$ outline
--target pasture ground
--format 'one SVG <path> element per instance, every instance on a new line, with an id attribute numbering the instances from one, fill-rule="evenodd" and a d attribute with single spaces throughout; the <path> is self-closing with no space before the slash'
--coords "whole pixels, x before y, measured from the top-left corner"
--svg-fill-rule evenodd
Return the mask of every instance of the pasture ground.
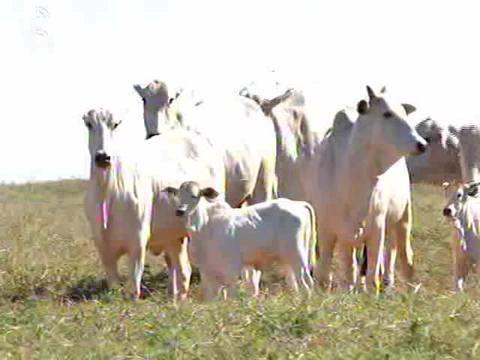
<path id="1" fill-rule="evenodd" d="M 238 300 L 205 304 L 198 303 L 198 281 L 194 282 L 191 300 L 175 305 L 166 295 L 166 277 L 163 271 L 163 260 L 148 256 L 145 284 L 153 290 L 149 296 L 136 303 L 124 300 L 118 290 L 107 291 L 102 284 L 103 273 L 99 264 L 82 208 L 85 181 L 63 181 L 31 185 L 0 187 L 0 359 L 33 359 L 91 359 L 95 358 L 114 359 L 191 359 L 325 359 L 463 359 L 480 358 L 480 291 L 469 289 L 466 294 L 451 294 L 451 261 L 449 245 L 449 225 L 442 219 L 441 210 L 443 201 L 441 188 L 417 185 L 414 189 L 414 228 L 413 232 L 417 277 L 423 284 L 417 294 L 401 291 L 383 294 L 378 298 L 368 294 L 348 294 L 337 291 L 329 294 L 318 291 L 309 302 L 282 290 L 280 281 L 271 274 L 265 279 L 263 299 L 253 300 L 242 294 Z M 466 283 L 477 287 L 476 280 Z"/>

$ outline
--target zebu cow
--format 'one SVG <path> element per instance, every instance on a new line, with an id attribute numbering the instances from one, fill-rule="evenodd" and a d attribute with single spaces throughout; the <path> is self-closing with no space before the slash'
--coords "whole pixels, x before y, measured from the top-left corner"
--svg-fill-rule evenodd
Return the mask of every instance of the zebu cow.
<path id="1" fill-rule="evenodd" d="M 279 195 L 311 202 L 318 213 L 324 214 L 325 218 L 317 216 L 318 226 L 323 237 L 319 237 L 318 243 L 322 248 L 322 270 L 316 274 L 322 285 L 326 285 L 331 258 L 338 231 L 337 226 L 339 214 L 335 213 L 336 202 L 343 190 L 336 185 L 345 170 L 342 163 L 344 161 L 342 153 L 348 152 L 349 137 L 357 114 L 347 109 L 337 113 L 333 128 L 325 133 L 319 134 L 311 130 L 311 120 L 302 105 L 306 102 L 301 94 L 291 89 L 272 100 L 266 100 L 255 94 L 250 94 L 246 88 L 240 93 L 255 100 L 274 122 L 277 133 L 277 174 L 279 178 Z M 386 281 L 393 286 L 396 254 L 399 251 L 403 273 L 407 280 L 411 280 L 413 274 L 412 251 L 410 243 L 411 212 L 410 184 L 404 159 L 400 159 L 395 165 L 385 170 L 377 184 L 372 184 L 373 190 L 366 187 L 366 198 L 381 199 L 385 204 L 376 204 L 372 211 L 386 211 L 389 215 L 389 220 L 385 225 L 392 238 L 387 244 L 388 248 L 386 259 Z M 415 110 L 411 105 L 403 104 L 399 111 L 408 114 Z M 392 184 L 395 184 L 399 191 L 392 191 Z M 333 218 L 336 225 L 328 225 Z M 366 156 L 379 155 L 372 152 Z M 388 138 L 383 141 L 394 141 Z M 351 256 L 347 253 L 344 257 Z M 368 161 L 369 157 L 362 162 Z"/>
<path id="2" fill-rule="evenodd" d="M 465 280 L 472 267 L 478 266 L 480 259 L 480 214 L 479 183 L 474 183 L 466 184 L 462 182 L 455 182 L 451 183 L 445 182 L 443 186 L 445 190 L 446 204 L 443 210 L 443 215 L 452 221 L 452 228 L 453 232 L 452 237 L 451 246 L 453 262 L 454 284 L 454 289 L 463 291 Z"/>
<path id="3" fill-rule="evenodd" d="M 286 267 L 287 280 L 296 292 L 299 286 L 310 292 L 313 286 L 313 280 L 310 275 L 309 265 L 313 266 L 316 240 L 315 227 L 315 214 L 311 205 L 305 202 L 286 199 L 277 199 L 238 209 L 233 208 L 221 199 L 217 199 L 218 193 L 212 188 L 201 188 L 197 182 L 184 182 L 179 189 L 171 187 L 164 189 L 178 201 L 176 215 L 186 220 L 187 227 L 191 233 L 194 257 L 200 269 L 205 299 L 210 300 L 217 295 L 222 286 L 233 292 L 241 267 L 252 266 L 258 271 L 275 261 Z M 258 295 L 259 289 L 260 274 L 253 279 L 254 295 Z"/>
<path id="4" fill-rule="evenodd" d="M 320 150 L 317 181 L 318 196 L 321 201 L 317 210 L 319 241 L 322 245 L 322 251 L 316 274 L 320 282 L 327 282 L 334 245 L 338 243 L 344 270 L 341 286 L 352 287 L 357 281 L 353 254 L 353 249 L 363 244 L 367 246 L 368 262 L 366 278 L 367 287 L 374 285 L 378 289 L 380 285 L 379 275 L 385 238 L 386 228 L 390 227 L 395 238 L 392 244 L 392 264 L 398 250 L 403 274 L 409 281 L 413 274 L 413 256 L 410 245 L 411 209 L 409 178 L 404 156 L 423 153 L 428 145 L 405 120 L 401 115 L 406 113 L 400 106 L 396 112 L 383 96 L 378 96 L 367 86 L 369 102 L 363 100 L 358 103 L 357 110 L 359 114 L 358 119 L 353 123 L 344 112 L 337 113 L 331 133 L 323 140 Z"/>
<path id="5" fill-rule="evenodd" d="M 407 158 L 407 164 L 410 174 L 413 183 L 429 183 L 439 185 L 446 181 L 460 180 L 462 178 L 459 155 L 458 141 L 450 132 L 448 127 L 433 119 L 428 118 L 418 122 L 415 128 L 418 133 L 429 142 L 429 146 L 426 152 L 421 155 Z"/>
<path id="6" fill-rule="evenodd" d="M 169 128 L 180 126 L 192 130 L 197 131 L 220 147 L 223 151 L 226 173 L 226 201 L 233 206 L 238 206 L 247 200 L 251 203 L 255 203 L 276 197 L 276 186 L 275 165 L 276 157 L 275 132 L 271 121 L 267 119 L 255 103 L 240 96 L 228 97 L 224 99 L 204 99 L 201 103 L 196 102 L 195 106 L 179 105 L 175 104 L 182 101 L 182 94 L 175 100 L 170 100 L 166 83 L 155 80 L 143 88 L 139 84 L 133 87 L 143 100 L 144 116 L 147 138 L 154 136 Z"/>
<path id="7" fill-rule="evenodd" d="M 449 132 L 453 137 L 459 152 L 462 177 L 463 182 L 467 183 L 480 181 L 480 126 L 473 124 L 466 124 L 457 127 L 455 126 L 449 126 Z"/>
<path id="8" fill-rule="evenodd" d="M 173 130 L 141 144 L 135 153 L 131 152 L 120 154 L 115 150 L 114 131 L 120 123 L 108 110 L 98 109 L 89 111 L 82 117 L 89 132 L 89 149 L 91 160 L 90 179 L 85 201 L 85 210 L 92 229 L 94 239 L 110 285 L 116 283 L 119 279 L 117 268 L 117 259 L 125 253 L 130 259 L 134 298 L 139 298 L 145 253 L 147 246 L 155 255 L 165 252 L 169 272 L 170 292 L 183 298 L 187 295 L 191 270 L 187 254 L 186 232 L 184 224 L 174 216 L 168 197 L 160 191 L 167 186 L 178 186 L 187 178 L 193 178 L 204 186 L 217 186 L 220 191 L 224 190 L 224 168 L 220 152 L 202 137 L 179 129 Z"/>

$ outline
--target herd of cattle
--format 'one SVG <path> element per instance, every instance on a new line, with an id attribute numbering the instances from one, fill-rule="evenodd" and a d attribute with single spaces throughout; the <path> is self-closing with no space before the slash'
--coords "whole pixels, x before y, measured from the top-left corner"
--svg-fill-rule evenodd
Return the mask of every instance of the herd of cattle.
<path id="1" fill-rule="evenodd" d="M 410 236 L 412 224 L 411 181 L 444 184 L 447 201 L 443 214 L 451 220 L 454 233 L 452 241 L 455 287 L 461 290 L 468 271 L 480 256 L 479 202 L 476 198 L 480 179 L 480 129 L 476 126 L 444 126 L 429 118 L 414 122 L 415 107 L 409 104 L 396 104 L 387 99 L 385 88 L 376 94 L 367 86 L 368 100 L 360 100 L 355 109 L 342 108 L 328 124 L 328 131 L 318 131 L 314 127 L 324 120 L 311 115 L 305 94 L 292 88 L 272 99 L 266 99 L 246 88 L 221 101 L 208 99 L 196 100 L 185 91 L 170 95 L 166 83 L 155 80 L 146 86 L 133 86 L 143 102 L 146 138 L 134 151 L 116 148 L 114 133 L 120 122 L 106 109 L 92 109 L 82 116 L 89 133 L 91 170 L 85 205 L 85 210 L 109 285 L 121 282 L 116 263 L 123 254 L 130 260 L 130 288 L 135 299 L 141 295 L 141 282 L 147 249 L 156 255 L 165 254 L 169 278 L 169 291 L 176 298 L 184 299 L 188 294 L 192 264 L 199 268 L 204 299 L 213 299 L 224 289 L 233 294 L 239 275 L 254 295 L 258 295 L 261 270 L 274 262 L 280 264 L 288 284 L 295 290 L 302 289 L 310 293 L 314 286 L 330 287 L 332 283 L 331 266 L 334 250 L 337 245 L 341 268 L 336 281 L 341 288 L 357 288 L 365 275 L 364 287 L 378 289 L 381 284 L 394 286 L 395 264 L 398 255 L 401 272 L 406 281 L 412 283 L 414 274 L 413 253 Z M 362 253 L 363 265 L 356 264 Z"/>

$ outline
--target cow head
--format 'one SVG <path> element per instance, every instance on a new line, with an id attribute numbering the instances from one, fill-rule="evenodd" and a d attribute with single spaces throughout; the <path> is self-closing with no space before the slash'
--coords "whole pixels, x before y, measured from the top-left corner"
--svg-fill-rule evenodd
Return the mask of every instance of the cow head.
<path id="1" fill-rule="evenodd" d="M 114 118 L 110 111 L 103 109 L 93 109 L 85 113 L 82 118 L 88 130 L 89 136 L 89 150 L 92 161 L 92 163 L 101 168 L 108 168 L 111 164 L 111 159 L 114 149 L 113 135 L 115 130 L 121 122 L 121 121 L 114 119 Z"/>
<path id="2" fill-rule="evenodd" d="M 147 139 L 160 133 L 160 128 L 168 122 L 167 111 L 170 104 L 176 97 L 170 99 L 167 86 L 165 83 L 158 80 L 154 80 L 144 88 L 137 84 L 133 86 L 134 90 L 138 93 L 142 100 L 144 113 L 144 123 L 146 131 L 146 137 Z"/>
<path id="3" fill-rule="evenodd" d="M 210 187 L 202 189 L 200 188 L 199 184 L 193 181 L 192 181 L 182 183 L 178 190 L 177 188 L 169 187 L 163 190 L 170 194 L 168 195 L 176 198 L 177 205 L 175 213 L 177 217 L 183 217 L 188 218 L 196 209 L 202 197 L 209 199 L 215 199 L 219 194 L 217 191 Z"/>
<path id="4" fill-rule="evenodd" d="M 403 156 L 422 154 L 427 148 L 427 143 L 405 119 L 407 111 L 404 107 L 398 107 L 396 112 L 392 105 L 384 98 L 384 88 L 378 97 L 371 88 L 367 85 L 368 101 L 362 100 L 358 103 L 357 108 L 359 115 L 358 122 L 362 129 L 361 135 L 369 144 L 373 148 L 383 154 L 392 158 L 399 158 Z"/>

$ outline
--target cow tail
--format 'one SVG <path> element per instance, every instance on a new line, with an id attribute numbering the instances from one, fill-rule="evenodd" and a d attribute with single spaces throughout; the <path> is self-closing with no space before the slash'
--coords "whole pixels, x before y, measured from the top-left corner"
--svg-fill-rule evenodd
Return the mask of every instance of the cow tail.
<path id="1" fill-rule="evenodd" d="M 316 264 L 316 245 L 317 241 L 316 220 L 315 211 L 311 204 L 307 203 L 305 206 L 309 212 L 310 218 L 310 239 L 305 239 L 308 245 L 308 257 L 310 270 L 312 271 Z"/>

